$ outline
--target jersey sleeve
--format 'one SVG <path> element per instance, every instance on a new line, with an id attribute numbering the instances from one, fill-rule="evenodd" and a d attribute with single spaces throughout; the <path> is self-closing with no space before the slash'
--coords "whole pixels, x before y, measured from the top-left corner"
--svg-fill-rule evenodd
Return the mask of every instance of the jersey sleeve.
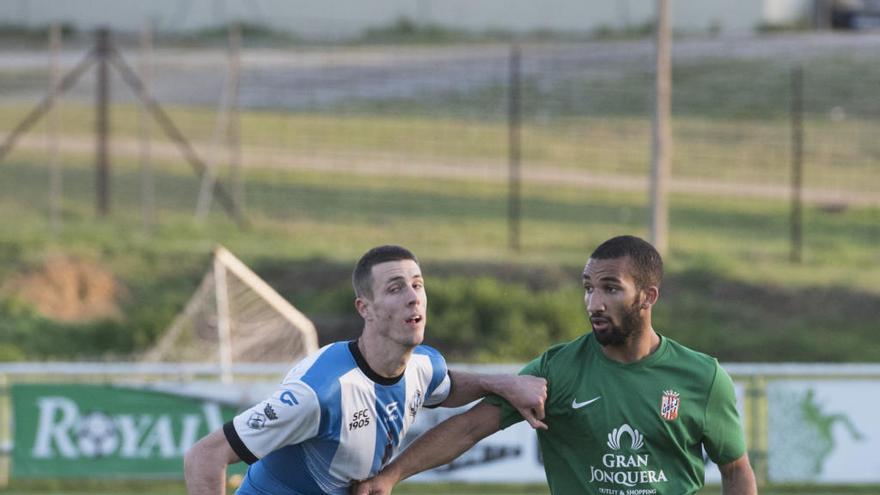
<path id="1" fill-rule="evenodd" d="M 523 420 L 523 419 L 517 410 L 505 400 L 499 396 L 495 395 L 490 395 L 485 400 L 486 402 L 501 407 L 501 415 L 500 428 L 504 429 Z M 545 356 L 542 356 L 535 359 L 523 367 L 518 374 L 521 375 L 529 375 L 543 377 L 542 369 Z"/>
<path id="2" fill-rule="evenodd" d="M 703 443 L 706 450 L 712 461 L 719 465 L 727 464 L 741 457 L 746 451 L 744 435 L 736 405 L 736 396 L 733 381 L 723 368 L 716 361 L 716 372 L 710 391 L 707 404 Z"/>
<path id="3" fill-rule="evenodd" d="M 298 443 L 313 437 L 317 434 L 321 415 L 320 404 L 314 391 L 306 384 L 298 380 L 282 385 L 268 398 L 235 416 L 231 421 L 225 424 L 223 430 L 230 445 L 243 461 L 251 464 L 268 454 L 284 446 Z"/>
<path id="4" fill-rule="evenodd" d="M 431 365 L 431 377 L 423 407 L 432 408 L 437 407 L 447 399 L 451 391 L 452 384 L 445 358 L 434 348 L 427 346 L 420 346 L 420 350 L 429 356 Z"/>

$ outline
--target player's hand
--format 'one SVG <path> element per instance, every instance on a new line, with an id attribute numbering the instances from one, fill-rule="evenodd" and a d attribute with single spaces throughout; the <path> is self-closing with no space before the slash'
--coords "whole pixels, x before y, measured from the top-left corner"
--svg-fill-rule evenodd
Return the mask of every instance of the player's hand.
<path id="1" fill-rule="evenodd" d="M 350 490 L 350 495 L 387 495 L 391 493 L 394 483 L 386 476 L 380 474 L 375 477 L 362 481 L 358 481 L 351 485 Z"/>
<path id="2" fill-rule="evenodd" d="M 527 375 L 520 375 L 516 376 L 510 376 L 510 380 L 505 384 L 498 394 L 507 400 L 533 428 L 547 430 L 548 426 L 542 421 L 545 416 L 545 402 L 547 398 L 547 381 L 543 378 Z"/>

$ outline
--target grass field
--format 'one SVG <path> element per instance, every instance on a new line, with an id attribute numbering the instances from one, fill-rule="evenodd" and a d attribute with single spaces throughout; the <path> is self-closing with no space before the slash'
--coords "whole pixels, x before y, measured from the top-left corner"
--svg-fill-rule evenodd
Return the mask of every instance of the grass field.
<path id="1" fill-rule="evenodd" d="M 250 169 L 278 168 L 280 163 L 308 160 L 316 164 L 342 158 L 359 162 L 406 160 L 412 166 L 439 162 L 503 167 L 506 162 L 508 130 L 505 121 L 487 122 L 463 118 L 399 115 L 376 115 L 258 111 L 244 113 L 241 124 L 242 144 Z M 790 127 L 787 116 L 727 119 L 687 114 L 674 119 L 676 146 L 674 177 L 735 183 L 788 186 L 790 178 Z M 550 121 L 525 121 L 522 131 L 522 161 L 529 170 L 555 169 L 604 175 L 646 176 L 649 167 L 651 139 L 650 121 L 641 115 L 560 117 Z M 877 191 L 880 181 L 872 165 L 880 149 L 865 131 L 872 126 L 872 119 L 857 115 L 835 122 L 823 114 L 810 114 L 805 119 L 805 187 L 861 192 Z M 64 103 L 62 110 L 64 163 L 92 158 L 93 108 L 75 103 Z M 203 155 L 207 157 L 216 115 L 212 109 L 173 106 L 168 113 Z M 116 156 L 130 161 L 138 155 L 138 120 L 136 107 L 120 104 L 113 107 L 112 114 Z M 0 129 L 9 129 L 23 117 L 30 107 L 25 105 L 4 105 L 0 111 Z M 180 162 L 179 156 L 158 129 L 153 131 L 156 159 Z M 41 122 L 21 144 L 22 149 L 38 150 L 45 160 L 45 129 Z"/>
<path id="2" fill-rule="evenodd" d="M 644 193 L 585 189 L 577 185 L 524 183 L 522 193 L 522 249 L 518 252 L 508 250 L 507 184 L 456 177 L 390 181 L 381 175 L 362 175 L 337 171 L 257 170 L 248 173 L 246 188 L 250 229 L 240 231 L 218 212 L 204 226 L 191 222 L 199 183 L 188 168 L 179 163 L 158 165 L 155 174 L 159 223 L 148 239 L 143 237 L 140 222 L 140 173 L 134 162 L 117 160 L 112 177 L 112 215 L 104 222 L 94 222 L 94 171 L 85 158 L 66 158 L 62 221 L 66 227 L 58 240 L 69 246 L 108 243 L 108 247 L 142 243 L 157 252 L 178 248 L 201 253 L 213 240 L 225 243 L 245 257 L 272 256 L 282 253 L 295 258 L 318 256 L 345 260 L 357 256 L 365 245 L 388 239 L 402 239 L 430 258 L 452 260 L 489 260 L 544 264 L 581 264 L 585 248 L 615 232 L 646 232 L 649 215 Z M 876 293 L 878 276 L 876 243 L 880 238 L 880 208 L 807 206 L 804 212 L 804 263 L 796 266 L 786 262 L 790 245 L 789 205 L 788 201 L 728 198 L 690 194 L 672 194 L 670 205 L 670 265 L 673 270 L 708 264 L 744 280 L 785 286 L 840 285 Z M 26 161 L 8 161 L 0 167 L 2 212 L 15 227 L 0 233 L 8 243 L 53 243 L 47 224 L 46 168 L 25 155 Z"/>

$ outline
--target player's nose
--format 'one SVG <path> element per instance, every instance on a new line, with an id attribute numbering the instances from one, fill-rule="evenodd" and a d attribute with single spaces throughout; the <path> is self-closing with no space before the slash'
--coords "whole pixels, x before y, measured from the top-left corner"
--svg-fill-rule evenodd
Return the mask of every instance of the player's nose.
<path id="1" fill-rule="evenodd" d="M 407 292 L 406 297 L 407 295 L 407 304 L 410 306 L 420 305 L 421 303 L 419 291 L 412 287 L 408 285 Z"/>
<path id="2" fill-rule="evenodd" d="M 586 306 L 587 310 L 591 315 L 601 313 L 605 310 L 605 306 L 600 296 L 595 293 L 587 295 Z"/>

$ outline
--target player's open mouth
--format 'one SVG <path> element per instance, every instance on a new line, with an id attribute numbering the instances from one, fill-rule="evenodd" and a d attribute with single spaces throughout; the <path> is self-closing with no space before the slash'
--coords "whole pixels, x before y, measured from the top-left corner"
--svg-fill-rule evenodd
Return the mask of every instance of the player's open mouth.
<path id="1" fill-rule="evenodd" d="M 406 323 L 411 324 L 416 324 L 422 321 L 422 316 L 418 315 L 416 315 L 405 320 Z"/>
<path id="2" fill-rule="evenodd" d="M 607 329 L 610 325 L 609 319 L 604 318 L 600 318 L 591 318 L 591 323 L 594 330 L 598 331 L 602 331 Z"/>

